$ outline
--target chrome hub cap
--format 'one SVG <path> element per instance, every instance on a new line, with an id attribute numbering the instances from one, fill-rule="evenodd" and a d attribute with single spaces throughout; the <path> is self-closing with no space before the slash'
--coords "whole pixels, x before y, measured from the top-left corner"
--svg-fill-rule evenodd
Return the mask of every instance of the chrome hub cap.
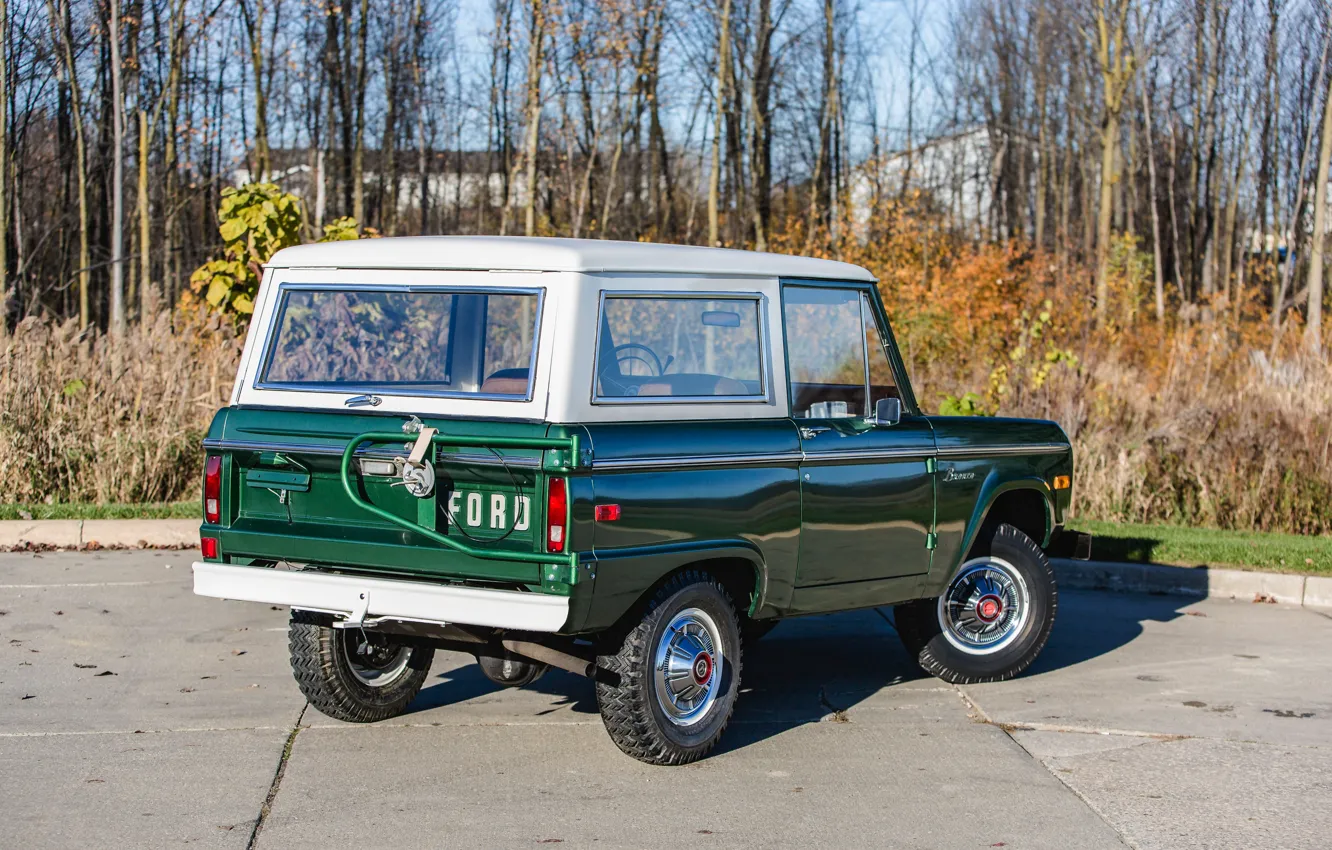
<path id="1" fill-rule="evenodd" d="M 1030 601 L 1026 585 L 1018 571 L 1008 562 L 996 557 L 984 557 L 965 562 L 938 602 L 938 614 L 942 633 L 952 645 L 969 654 L 982 655 L 997 652 L 1012 643 L 1023 630 L 1030 613 Z"/>
<path id="2" fill-rule="evenodd" d="M 397 680 L 407 668 L 411 653 L 411 646 L 393 643 L 381 635 L 368 635 L 357 629 L 344 629 L 339 631 L 340 637 L 339 644 L 354 677 L 364 685 L 374 688 L 387 686 Z"/>
<path id="3" fill-rule="evenodd" d="M 657 645 L 654 658 L 654 690 L 659 704 L 668 719 L 677 726 L 690 726 L 702 720 L 715 702 L 719 690 L 724 661 L 719 628 L 707 612 L 692 608 L 679 612 L 668 624 Z"/>

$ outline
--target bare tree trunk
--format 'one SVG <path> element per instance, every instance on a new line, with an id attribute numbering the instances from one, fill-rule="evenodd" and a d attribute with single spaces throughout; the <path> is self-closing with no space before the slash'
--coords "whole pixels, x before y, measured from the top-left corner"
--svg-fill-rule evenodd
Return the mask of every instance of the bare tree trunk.
<path id="1" fill-rule="evenodd" d="M 524 199 L 525 215 L 525 235 L 533 237 L 536 233 L 536 205 L 537 183 L 536 176 L 541 114 L 541 83 L 544 62 L 543 53 L 546 18 L 545 0 L 531 0 L 531 28 L 529 50 L 525 112 L 526 132 L 524 147 L 525 185 L 526 195 Z"/>
<path id="2" fill-rule="evenodd" d="M 424 236 L 428 231 L 427 225 L 429 201 L 428 165 L 424 89 L 424 49 L 427 32 L 423 0 L 414 0 L 412 15 L 412 78 L 417 141 L 417 171 L 420 219 L 418 233 Z"/>
<path id="3" fill-rule="evenodd" d="M 365 227 L 364 188 L 364 141 L 366 117 L 365 110 L 367 69 L 367 52 L 369 0 L 361 0 L 355 76 L 355 133 L 352 168 L 353 194 L 353 215 L 359 228 Z"/>
<path id="4" fill-rule="evenodd" d="M 239 5 L 247 35 L 250 57 L 254 78 L 255 146 L 255 174 L 250 178 L 257 182 L 268 182 L 271 170 L 271 163 L 268 133 L 267 98 L 265 84 L 263 30 L 266 10 L 264 0 L 254 0 L 255 6 L 252 14 L 249 0 L 240 0 Z"/>
<path id="5" fill-rule="evenodd" d="M 1181 308 L 1190 301 L 1183 279 L 1182 262 L 1175 190 L 1177 153 L 1176 130 L 1173 117 L 1170 124 L 1170 136 L 1169 159 L 1167 173 L 1167 202 L 1170 213 L 1172 245 L 1172 256 L 1174 277 L 1179 294 Z"/>
<path id="6" fill-rule="evenodd" d="M 148 116 L 141 107 L 137 112 L 138 123 L 137 202 L 139 233 L 139 314 L 141 323 L 150 315 L 154 307 L 153 287 L 150 282 L 151 266 L 150 244 L 151 246 L 150 207 L 148 180 L 148 163 L 150 143 L 150 136 Z"/>
<path id="7" fill-rule="evenodd" d="M 768 251 L 768 236 L 771 223 L 771 188 L 772 109 L 771 102 L 773 75 L 771 48 L 774 30 L 771 13 L 771 0 L 759 0 L 758 9 L 759 17 L 756 34 L 757 40 L 752 81 L 750 147 L 752 211 L 755 245 L 757 251 Z"/>
<path id="8" fill-rule="evenodd" d="M 110 228 L 110 322 L 112 329 L 118 332 L 123 331 L 125 323 L 123 250 L 124 234 L 123 162 L 124 142 L 124 126 L 120 32 L 120 0 L 110 0 L 109 9 L 110 70 L 111 86 L 113 142 L 111 154 L 112 166 L 112 206 Z"/>
<path id="9" fill-rule="evenodd" d="M 836 81 L 835 42 L 835 0 L 823 0 L 823 25 L 821 103 L 818 144 L 811 185 L 806 242 L 807 252 L 812 246 L 818 225 L 824 221 L 830 221 L 827 210 L 831 205 L 830 187 L 831 181 L 832 138 Z"/>
<path id="10" fill-rule="evenodd" d="M 10 40 L 7 4 L 5 0 L 0 0 L 0 300 L 7 295 L 8 247 L 9 214 L 10 204 L 9 187 L 7 182 L 9 157 L 8 119 L 7 110 L 9 98 L 9 81 L 7 63 L 7 56 Z"/>
<path id="11" fill-rule="evenodd" d="M 1308 277 L 1308 296 L 1307 319 L 1304 337 L 1305 347 L 1316 355 L 1321 355 L 1321 334 L 1324 287 L 1324 259 L 1327 237 L 1327 187 L 1329 176 L 1329 167 L 1332 162 L 1332 86 L 1329 86 L 1329 93 L 1324 102 L 1321 139 L 1314 196 L 1314 210 L 1312 239 Z"/>
<path id="12" fill-rule="evenodd" d="M 729 72 L 731 67 L 730 50 L 730 40 L 732 0 L 723 0 L 719 28 L 719 40 L 716 79 L 717 92 L 713 117 L 713 125 L 707 205 L 709 227 L 708 234 L 708 245 L 717 247 L 720 243 L 719 219 L 721 168 L 721 138 L 728 95 Z"/>
<path id="13" fill-rule="evenodd" d="M 1151 106 L 1148 99 L 1145 83 L 1141 89 L 1147 152 L 1147 160 L 1149 176 L 1149 202 L 1151 213 L 1154 260 L 1154 291 L 1156 316 L 1158 322 L 1164 322 L 1164 275 L 1157 191 L 1157 185 L 1152 128 Z"/>
<path id="14" fill-rule="evenodd" d="M 1129 44 L 1127 17 L 1131 5 L 1129 0 L 1110 0 L 1106 5 L 1097 4 L 1095 11 L 1096 37 L 1095 52 L 1102 79 L 1104 100 L 1101 127 L 1101 142 L 1102 148 L 1099 209 L 1097 218 L 1096 320 L 1098 326 L 1104 326 L 1108 316 L 1109 288 L 1109 257 L 1115 176 L 1115 152 L 1119 142 L 1119 123 L 1125 95 L 1135 70 L 1135 56 Z"/>
<path id="15" fill-rule="evenodd" d="M 1294 271 L 1305 202 L 1305 177 L 1307 173 L 1308 159 L 1311 153 L 1316 124 L 1309 122 L 1298 166 L 1294 206 L 1290 218 L 1290 242 L 1278 292 L 1273 304 L 1272 321 L 1275 328 L 1280 326 L 1285 307 L 1286 294 L 1289 290 Z M 1324 44 L 1319 64 L 1319 70 L 1315 92 L 1323 91 L 1328 54 L 1332 44 L 1332 36 L 1324 37 Z M 1270 353 L 1275 357 L 1279 334 L 1274 334 Z M 1325 112 L 1324 121 L 1328 118 Z"/>

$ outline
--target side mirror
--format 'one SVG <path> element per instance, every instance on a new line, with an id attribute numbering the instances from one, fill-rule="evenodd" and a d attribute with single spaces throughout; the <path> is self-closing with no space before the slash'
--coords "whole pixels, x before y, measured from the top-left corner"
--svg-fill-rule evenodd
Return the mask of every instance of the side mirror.
<path id="1" fill-rule="evenodd" d="M 900 398 L 894 397 L 877 400 L 873 417 L 869 420 L 872 425 L 881 427 L 897 425 L 902 419 L 902 404 Z"/>

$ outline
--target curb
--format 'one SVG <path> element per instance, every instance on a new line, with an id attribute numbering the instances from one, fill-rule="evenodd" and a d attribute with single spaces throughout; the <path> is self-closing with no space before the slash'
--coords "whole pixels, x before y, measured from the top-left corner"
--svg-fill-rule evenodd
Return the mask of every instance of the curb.
<path id="1" fill-rule="evenodd" d="M 1207 567 L 1182 567 L 1166 565 L 1051 559 L 1059 586 L 1069 588 L 1214 598 L 1238 599 L 1315 607 L 1332 607 L 1332 577 L 1285 574 Z"/>
<path id="2" fill-rule="evenodd" d="M 145 519 L 141 520 L 16 520 L 0 521 L 0 550 L 8 549 L 59 548 L 63 549 L 98 548 L 191 548 L 198 545 L 199 533 L 199 519 Z"/>
<path id="3" fill-rule="evenodd" d="M 1332 577 L 1295 575 L 1206 567 L 1179 567 L 1166 565 L 1050 559 L 1060 586 L 1065 588 L 1265 601 L 1312 607 L 1332 607 Z M 0 520 L 0 550 L 114 548 L 195 548 L 199 541 L 199 521 L 195 519 L 137 520 Z"/>

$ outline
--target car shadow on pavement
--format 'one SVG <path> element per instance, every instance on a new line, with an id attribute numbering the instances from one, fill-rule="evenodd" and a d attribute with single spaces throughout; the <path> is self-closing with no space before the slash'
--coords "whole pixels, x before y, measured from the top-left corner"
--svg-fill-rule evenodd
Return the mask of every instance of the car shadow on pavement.
<path id="1" fill-rule="evenodd" d="M 894 689 L 918 686 L 926 677 L 902 645 L 891 624 L 891 608 L 791 619 L 778 625 L 768 636 L 746 648 L 741 695 L 721 751 L 737 749 L 809 723 L 846 720 L 846 713 L 873 697 L 895 698 Z M 1058 614 L 1049 642 L 1025 676 L 1048 674 L 1105 655 L 1139 638 L 1147 621 L 1167 622 L 1183 615 L 1183 608 L 1195 600 L 1184 597 L 1067 591 L 1061 594 Z M 487 679 L 473 663 L 435 674 L 410 707 L 411 713 L 446 707 L 476 699 L 487 699 L 504 690 Z M 582 714 L 598 713 L 592 680 L 552 669 L 527 689 L 554 698 L 533 708 L 534 718 L 565 709 Z"/>
<path id="2" fill-rule="evenodd" d="M 489 697 L 508 689 L 492 682 L 482 674 L 479 665 L 471 663 L 433 676 L 411 704 L 407 713 L 412 713 L 451 706 L 471 700 Z M 551 713 L 565 707 L 575 712 L 597 714 L 597 708 L 593 684 L 589 679 L 559 670 L 551 669 L 524 690 L 545 694 L 556 698 L 549 706 L 536 712 L 538 716 Z"/>

